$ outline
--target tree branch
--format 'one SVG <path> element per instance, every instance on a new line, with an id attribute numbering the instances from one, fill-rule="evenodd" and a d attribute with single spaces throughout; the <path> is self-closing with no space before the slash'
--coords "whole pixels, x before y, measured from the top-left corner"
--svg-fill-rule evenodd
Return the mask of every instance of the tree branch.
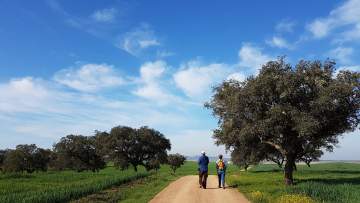
<path id="1" fill-rule="evenodd" d="M 265 141 L 263 142 L 272 146 L 276 149 L 285 157 L 286 153 L 286 151 L 279 145 L 269 141 Z"/>

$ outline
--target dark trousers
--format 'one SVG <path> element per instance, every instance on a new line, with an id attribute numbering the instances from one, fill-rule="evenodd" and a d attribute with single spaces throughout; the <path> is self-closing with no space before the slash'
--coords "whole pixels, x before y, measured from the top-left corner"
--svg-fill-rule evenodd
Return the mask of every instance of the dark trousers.
<path id="1" fill-rule="evenodd" d="M 207 171 L 203 171 L 202 173 L 200 170 L 199 175 L 199 185 L 203 187 L 205 190 L 206 188 L 208 173 Z"/>

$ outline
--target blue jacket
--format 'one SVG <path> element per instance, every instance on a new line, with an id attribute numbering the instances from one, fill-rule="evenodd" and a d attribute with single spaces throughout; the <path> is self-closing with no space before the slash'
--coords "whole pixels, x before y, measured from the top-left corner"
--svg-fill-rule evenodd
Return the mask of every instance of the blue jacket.
<path id="1" fill-rule="evenodd" d="M 209 159 L 206 155 L 202 155 L 199 159 L 198 161 L 199 169 L 200 172 L 207 172 L 208 170 Z"/>

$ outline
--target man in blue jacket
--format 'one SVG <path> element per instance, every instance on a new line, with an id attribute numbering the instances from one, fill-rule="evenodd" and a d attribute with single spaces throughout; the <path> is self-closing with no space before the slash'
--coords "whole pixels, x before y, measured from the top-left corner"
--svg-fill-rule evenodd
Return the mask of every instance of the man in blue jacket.
<path id="1" fill-rule="evenodd" d="M 198 167 L 199 173 L 199 182 L 200 188 L 202 188 L 206 189 L 206 185 L 208 174 L 208 170 L 209 158 L 205 155 L 205 151 L 202 151 L 201 153 L 202 155 L 200 157 L 198 161 L 198 163 L 199 169 Z"/>

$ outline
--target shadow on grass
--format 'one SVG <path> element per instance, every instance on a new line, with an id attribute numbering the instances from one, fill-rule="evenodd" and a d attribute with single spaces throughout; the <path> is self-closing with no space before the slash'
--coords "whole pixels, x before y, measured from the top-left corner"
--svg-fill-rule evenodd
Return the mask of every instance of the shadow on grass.
<path id="1" fill-rule="evenodd" d="M 0 180 L 3 179 L 3 180 L 8 179 L 29 179 L 35 177 L 31 174 L 19 173 L 10 173 L 8 174 L 4 174 L 0 176 Z"/>
<path id="2" fill-rule="evenodd" d="M 282 169 L 278 168 L 280 169 L 266 169 L 260 170 L 262 169 L 250 171 L 247 172 L 254 173 L 261 173 L 276 172 L 281 172 L 284 170 Z"/>
<path id="3" fill-rule="evenodd" d="M 349 178 L 345 178 L 339 177 L 335 179 L 325 178 L 318 178 L 302 179 L 298 179 L 297 178 L 296 183 L 298 183 L 315 182 L 327 184 L 331 185 L 346 184 L 360 185 L 360 177 Z"/>

